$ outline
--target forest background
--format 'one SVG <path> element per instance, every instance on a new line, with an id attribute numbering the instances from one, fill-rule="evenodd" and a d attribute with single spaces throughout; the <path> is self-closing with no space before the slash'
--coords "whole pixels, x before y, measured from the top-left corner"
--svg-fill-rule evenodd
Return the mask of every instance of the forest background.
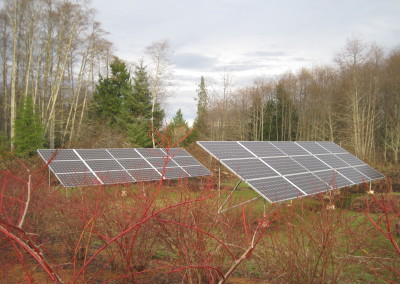
<path id="1" fill-rule="evenodd" d="M 147 63 L 140 57 L 135 63 L 125 62 L 113 55 L 112 44 L 105 38 L 106 32 L 96 20 L 94 10 L 83 2 L 55 1 L 26 1 L 4 1 L 0 17 L 0 87 L 0 130 L 2 150 L 13 150 L 18 156 L 30 156 L 39 148 L 77 147 L 84 148 L 113 147 L 150 147 L 156 145 L 151 131 L 160 128 L 169 134 L 173 143 L 192 130 L 192 135 L 184 143 L 188 144 L 198 139 L 207 140 L 281 140 L 285 141 L 304 140 L 321 140 L 334 141 L 364 160 L 382 164 L 398 164 L 400 145 L 400 51 L 397 46 L 388 52 L 374 43 L 367 43 L 355 38 L 348 40 L 335 58 L 335 64 L 318 66 L 285 73 L 273 78 L 255 78 L 251 86 L 235 88 L 230 72 L 224 72 L 222 83 L 216 87 L 213 78 L 199 78 L 198 92 L 192 96 L 197 100 L 197 116 L 192 129 L 185 120 L 179 109 L 167 128 L 163 108 L 164 101 L 171 95 L 169 86 L 172 72 L 171 49 L 168 41 L 162 40 L 150 43 L 144 52 L 150 59 Z"/>

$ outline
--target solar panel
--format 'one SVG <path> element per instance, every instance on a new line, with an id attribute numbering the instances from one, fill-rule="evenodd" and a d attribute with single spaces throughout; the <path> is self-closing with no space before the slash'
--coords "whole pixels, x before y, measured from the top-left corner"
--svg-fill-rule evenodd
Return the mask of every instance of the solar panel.
<path id="1" fill-rule="evenodd" d="M 234 172 L 245 179 L 250 179 L 266 177 L 279 176 L 279 174 L 262 161 L 256 158 L 249 159 L 229 160 L 224 160 L 224 164 Z"/>
<path id="2" fill-rule="evenodd" d="M 210 171 L 194 158 L 186 151 L 182 148 L 129 148 L 119 149 L 114 149 L 41 149 L 37 150 L 39 154 L 48 164 L 50 169 L 56 176 L 63 186 L 67 187 L 108 184 L 116 184 L 167 179 L 191 177 L 211 175 Z"/>
<path id="3" fill-rule="evenodd" d="M 197 141 L 199 145 L 223 164 L 267 200 L 271 202 L 277 202 L 314 194 L 334 189 L 361 183 L 367 181 L 383 178 L 384 176 L 380 173 L 333 142 L 326 142 L 304 141 L 299 142 L 267 141 Z"/>

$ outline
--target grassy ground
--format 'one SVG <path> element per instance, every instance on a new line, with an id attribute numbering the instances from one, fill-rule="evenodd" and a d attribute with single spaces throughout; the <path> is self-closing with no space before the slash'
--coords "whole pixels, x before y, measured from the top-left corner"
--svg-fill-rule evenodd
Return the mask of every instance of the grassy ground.
<path id="1" fill-rule="evenodd" d="M 384 283 L 383 279 L 396 280 L 396 274 L 391 268 L 400 266 L 398 255 L 387 238 L 372 225 L 365 213 L 352 209 L 355 201 L 359 202 L 364 193 L 354 193 L 345 190 L 335 197 L 336 210 L 326 210 L 324 198 L 317 196 L 271 206 L 262 199 L 234 208 L 238 204 L 255 198 L 259 195 L 242 182 L 230 197 L 231 191 L 237 184 L 237 179 L 223 180 L 220 191 L 215 184 L 202 180 L 173 181 L 161 186 L 156 182 L 152 183 L 94 188 L 38 188 L 33 196 L 25 228 L 34 234 L 34 240 L 39 243 L 68 284 L 82 265 L 111 239 L 131 226 L 164 208 L 170 208 L 154 216 L 107 247 L 88 267 L 85 278 L 79 278 L 81 282 L 91 282 L 87 279 L 105 280 L 134 272 L 140 281 L 146 283 L 181 283 L 183 278 L 194 283 L 214 281 L 219 277 L 215 270 L 225 273 L 235 261 L 247 248 L 264 215 L 269 219 L 278 218 L 266 228 L 265 234 L 251 255 L 235 270 L 229 283 Z M 27 273 L 40 282 L 47 278 L 31 258 L 24 253 L 23 261 L 6 239 L 2 239 L 0 249 L 4 257 L 0 262 L 0 281 L 7 283 L 18 283 Z M 380 212 L 367 212 L 372 219 L 385 228 L 385 216 Z M 394 206 L 389 214 L 392 223 L 398 217 L 399 211 Z M 229 210 L 217 213 L 225 201 L 223 208 Z M 178 203 L 184 204 L 176 207 L 170 206 Z M 200 189 L 193 185 L 203 185 Z M 121 280 L 114 283 L 125 283 Z M 207 268 L 199 267 L 206 264 Z M 144 274 L 140 271 L 150 271 Z M 395 241 L 399 243 L 397 235 Z"/>

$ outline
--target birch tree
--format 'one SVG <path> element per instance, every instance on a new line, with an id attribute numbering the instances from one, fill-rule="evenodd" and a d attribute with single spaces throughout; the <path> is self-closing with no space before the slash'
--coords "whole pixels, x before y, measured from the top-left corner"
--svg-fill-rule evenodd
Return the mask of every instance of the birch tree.
<path id="1" fill-rule="evenodd" d="M 151 124 L 153 129 L 152 134 L 152 139 L 153 147 L 155 147 L 155 141 L 154 132 L 156 123 L 155 118 L 155 113 L 157 104 L 161 104 L 168 94 L 168 80 L 172 75 L 170 59 L 171 54 L 170 45 L 168 40 L 161 40 L 152 43 L 151 45 L 147 46 L 145 52 L 150 58 L 152 63 L 149 74 L 150 76 L 150 88 L 152 96 L 152 109 Z"/>

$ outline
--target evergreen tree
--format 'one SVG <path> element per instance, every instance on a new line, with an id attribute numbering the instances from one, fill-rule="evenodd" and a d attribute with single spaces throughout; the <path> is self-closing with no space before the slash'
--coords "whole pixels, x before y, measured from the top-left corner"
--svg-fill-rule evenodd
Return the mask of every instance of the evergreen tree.
<path id="1" fill-rule="evenodd" d="M 183 146 L 187 145 L 191 143 L 197 139 L 198 133 L 198 132 L 191 130 L 187 122 L 184 118 L 181 109 L 179 109 L 168 125 L 168 134 L 171 139 L 171 143 L 175 144 L 176 143 L 177 143 L 190 132 L 190 134 L 181 142 L 177 145 Z"/>
<path id="2" fill-rule="evenodd" d="M 171 123 L 173 127 L 181 126 L 183 126 L 181 125 L 188 127 L 188 125 L 186 121 L 184 120 L 182 112 L 180 108 L 176 113 L 171 122 L 170 125 L 171 127 Z"/>
<path id="3" fill-rule="evenodd" d="M 123 120 L 124 120 L 128 135 L 131 143 L 136 147 L 151 147 L 152 145 L 151 135 L 152 99 L 150 91 L 149 77 L 146 68 L 143 64 L 142 60 L 135 67 L 133 79 L 132 93 L 126 101 L 125 103 Z M 164 118 L 164 112 L 158 103 L 155 107 L 154 117 L 155 121 L 154 126 L 158 129 L 161 125 Z"/>
<path id="4" fill-rule="evenodd" d="M 126 67 L 126 64 L 121 60 L 116 57 L 115 56 L 113 61 L 110 65 L 111 71 L 111 77 L 107 78 L 100 76 L 98 85 L 96 86 L 96 90 L 93 96 L 93 111 L 96 116 L 110 125 L 115 124 L 124 111 L 126 102 L 132 95 L 132 85 L 130 79 L 130 74 Z"/>
<path id="5" fill-rule="evenodd" d="M 126 103 L 126 108 L 129 114 L 136 118 L 143 119 L 151 119 L 152 97 L 150 91 L 150 87 L 149 78 L 146 69 L 147 68 L 143 65 L 143 61 L 141 61 L 135 66 L 135 70 L 133 78 L 132 94 L 129 98 Z"/>
<path id="6" fill-rule="evenodd" d="M 208 92 L 205 84 L 205 80 L 203 76 L 201 76 L 200 83 L 197 90 L 198 96 L 196 99 L 197 101 L 197 115 L 193 126 L 197 129 L 197 131 L 203 135 L 203 136 L 207 136 L 208 133 L 207 128 L 207 113 L 209 100 L 208 97 Z"/>
<path id="7" fill-rule="evenodd" d="M 30 156 L 36 152 L 36 149 L 43 147 L 44 143 L 44 127 L 41 122 L 40 116 L 38 112 L 34 107 L 30 96 L 27 96 L 22 103 L 19 108 L 17 112 L 17 118 L 15 122 L 15 135 L 14 139 L 15 151 L 16 155 L 23 157 Z"/>

